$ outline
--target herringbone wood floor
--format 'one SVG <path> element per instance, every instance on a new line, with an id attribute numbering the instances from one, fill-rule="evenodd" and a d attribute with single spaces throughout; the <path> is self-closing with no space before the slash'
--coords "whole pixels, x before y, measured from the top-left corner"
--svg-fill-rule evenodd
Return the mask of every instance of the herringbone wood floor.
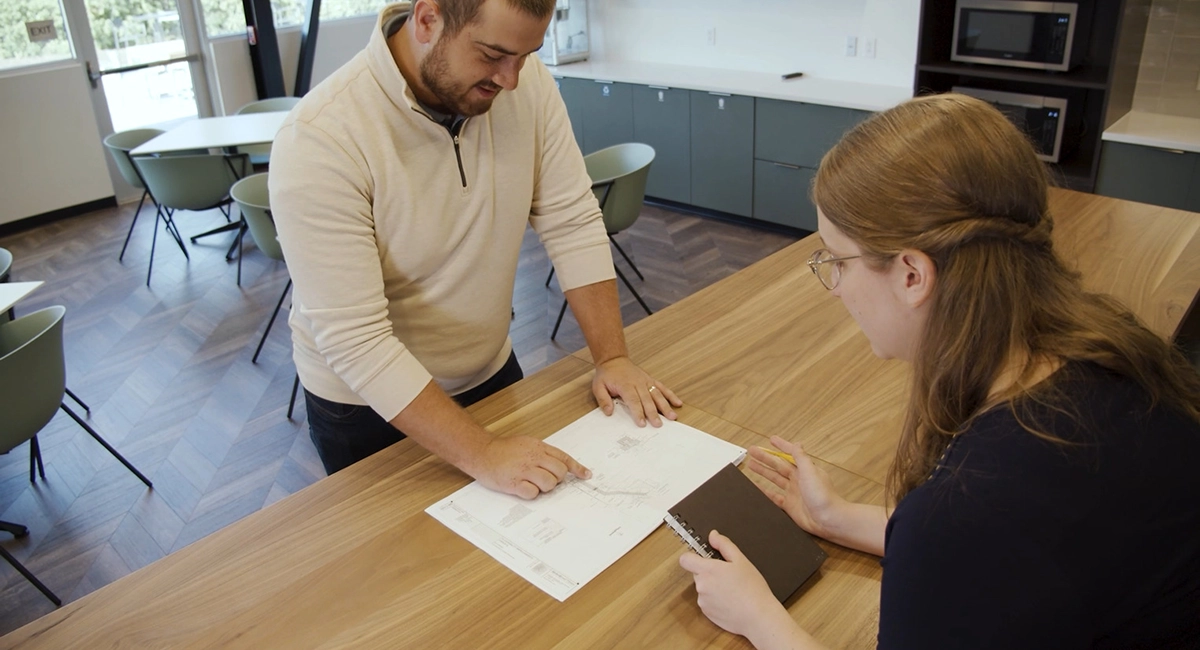
<path id="1" fill-rule="evenodd" d="M 123 264 L 116 260 L 134 208 L 133 204 L 61 221 L 0 239 L 15 257 L 12 280 L 43 280 L 47 283 L 18 306 L 18 315 L 52 304 L 66 305 L 65 340 L 69 387 L 91 407 L 90 423 L 155 483 L 150 491 L 61 412 L 39 435 L 48 479 L 29 483 L 27 443 L 0 458 L 0 519 L 27 524 L 31 535 L 17 541 L 1 533 L 0 542 L 66 601 L 74 600 L 318 480 L 325 474 L 307 435 L 302 400 L 294 422 L 284 417 L 293 376 L 287 325 L 281 315 L 256 365 L 249 360 L 286 279 L 286 268 L 247 247 L 241 288 L 235 285 L 236 266 L 223 260 L 229 234 L 190 245 L 190 262 L 166 236 L 159 237 L 152 288 L 145 287 L 153 211 L 144 208 Z M 661 308 L 791 243 L 792 237 L 647 206 L 635 226 L 617 237 L 647 278 L 642 283 L 617 260 L 653 310 Z M 531 373 L 585 345 L 569 311 L 556 343 L 548 339 L 562 299 L 556 283 L 543 287 L 550 265 L 535 235 L 527 233 L 515 288 L 512 339 L 524 370 Z M 6 564 L 0 561 L 0 633 L 6 633 L 50 611 L 54 606 Z M 176 217 L 185 237 L 225 222 L 214 212 Z M 646 315 L 622 285 L 622 314 L 627 325 Z"/>

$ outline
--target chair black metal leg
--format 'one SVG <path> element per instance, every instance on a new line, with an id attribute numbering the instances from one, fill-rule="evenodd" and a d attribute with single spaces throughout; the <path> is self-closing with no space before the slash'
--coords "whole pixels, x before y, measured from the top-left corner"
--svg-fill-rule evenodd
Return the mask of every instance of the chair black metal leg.
<path id="1" fill-rule="evenodd" d="M 152 242 L 152 246 L 149 260 L 146 284 L 148 288 L 150 285 L 154 254 L 155 252 L 158 227 L 162 214 L 161 206 L 156 212 L 155 222 L 153 231 Z"/>
<path id="2" fill-rule="evenodd" d="M 646 303 L 634 288 L 625 276 L 620 270 L 620 269 L 614 266 L 614 268 L 618 276 L 632 293 L 637 301 L 641 305 L 649 316 L 653 313 Z"/>
<path id="3" fill-rule="evenodd" d="M 41 453 L 40 452 L 40 443 L 35 436 L 31 440 L 31 446 L 35 456 L 39 475 L 43 481 L 46 480 L 44 466 Z"/>
<path id="4" fill-rule="evenodd" d="M 68 388 L 65 388 L 65 393 L 69 396 L 81 406 L 85 409 L 85 410 L 90 416 L 90 407 L 85 403 Z"/>
<path id="5" fill-rule="evenodd" d="M 287 418 L 291 421 L 293 414 L 295 405 L 300 384 L 298 373 L 295 377 L 292 389 L 290 402 L 287 414 Z"/>
<path id="6" fill-rule="evenodd" d="M 645 279 L 641 272 L 611 234 L 608 234 L 610 241 L 634 271 L 640 279 L 644 281 Z"/>
<path id="7" fill-rule="evenodd" d="M 47 479 L 46 478 L 40 450 L 40 444 L 35 434 L 30 440 L 30 483 L 36 482 L 35 467 L 43 480 Z"/>
<path id="8" fill-rule="evenodd" d="M 82 419 L 64 404 L 60 404 L 60 408 L 63 410 L 124 465 L 144 483 L 149 487 L 153 487 L 151 482 L 139 471 L 130 463 Z"/>
<path id="9" fill-rule="evenodd" d="M 244 245 L 243 247 L 244 238 L 248 228 L 245 227 L 240 229 L 231 248 L 231 253 L 234 246 L 236 246 L 238 261 L 236 285 L 240 286 L 242 271 L 242 260 L 244 252 Z M 229 256 L 227 253 L 227 261 L 229 260 Z"/>
<path id="10" fill-rule="evenodd" d="M 133 219 L 128 230 L 126 238 L 118 258 L 119 262 L 123 260 L 123 256 L 126 251 L 129 242 L 141 209 L 146 198 L 149 194 L 148 190 L 144 190 L 143 194 L 135 211 Z"/>
<path id="11" fill-rule="evenodd" d="M 0 555 L 32 584 L 57 606 L 62 606 L 62 601 L 30 572 L 5 549 L 0 545 Z"/>
<path id="12" fill-rule="evenodd" d="M 27 536 L 29 533 L 26 526 L 6 521 L 0 520 L 0 530 L 8 532 L 17 538 L 21 538 Z"/>
<path id="13" fill-rule="evenodd" d="M 167 230 L 187 259 L 190 261 L 190 257 L 177 226 L 173 220 L 173 216 L 174 210 L 167 208 L 164 211 L 164 216 L 167 226 Z"/>
<path id="14" fill-rule="evenodd" d="M 226 261 L 232 261 L 235 251 L 240 255 L 242 241 L 245 235 L 248 230 L 248 226 L 243 219 L 238 222 L 238 231 L 234 239 L 231 243 L 226 255 Z"/>
<path id="15" fill-rule="evenodd" d="M 287 295 L 292 285 L 292 281 L 289 279 L 279 299 L 260 341 L 252 358 L 252 363 L 256 363 L 258 357 L 269 334 L 283 302 Z"/>
<path id="16" fill-rule="evenodd" d="M 241 228 L 241 222 L 233 222 L 218 227 L 202 233 L 192 236 L 189 238 L 192 243 L 195 243 L 197 239 L 225 232 L 236 230 Z"/>
<path id="17" fill-rule="evenodd" d="M 564 300 L 551 335 L 551 340 L 554 340 L 559 329 L 562 321 L 563 320 L 568 303 L 566 299 Z"/>
<path id="18" fill-rule="evenodd" d="M 545 283 L 545 286 L 548 287 L 551 281 L 554 276 L 555 272 L 553 265 L 551 265 L 550 273 L 549 274 Z"/>
<path id="19" fill-rule="evenodd" d="M 231 220 L 231 211 L 230 206 L 227 205 L 223 206 L 218 206 L 218 208 L 225 218 L 228 224 Z"/>

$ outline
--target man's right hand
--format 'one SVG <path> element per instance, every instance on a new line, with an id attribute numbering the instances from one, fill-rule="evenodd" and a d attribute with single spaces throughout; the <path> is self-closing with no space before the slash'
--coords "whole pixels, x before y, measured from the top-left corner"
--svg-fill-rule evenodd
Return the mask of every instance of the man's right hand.
<path id="1" fill-rule="evenodd" d="M 470 468 L 470 474 L 488 488 L 527 499 L 533 499 L 541 493 L 550 491 L 562 481 L 568 472 L 578 478 L 587 479 L 591 477 L 591 472 L 568 454 L 540 440 L 523 436 L 502 438 L 493 438 L 484 449 L 474 467 Z"/>

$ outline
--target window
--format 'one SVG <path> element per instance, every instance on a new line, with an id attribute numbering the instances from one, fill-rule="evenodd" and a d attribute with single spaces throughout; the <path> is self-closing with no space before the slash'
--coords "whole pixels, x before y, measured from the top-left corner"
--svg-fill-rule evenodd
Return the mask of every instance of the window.
<path id="1" fill-rule="evenodd" d="M 0 70 L 72 58 L 73 53 L 66 29 L 59 0 L 3 0 L 0 4 Z M 26 27 L 26 22 L 53 20 L 55 39 L 34 42 L 30 40 Z"/>
<path id="2" fill-rule="evenodd" d="M 246 24 L 241 0 L 201 0 L 207 34 L 211 37 L 245 33 Z M 321 6 L 321 20 L 327 20 L 355 16 L 376 14 L 387 4 L 387 0 L 323 0 Z M 306 5 L 305 0 L 271 0 L 273 19 L 276 29 L 298 25 L 303 22 Z"/>

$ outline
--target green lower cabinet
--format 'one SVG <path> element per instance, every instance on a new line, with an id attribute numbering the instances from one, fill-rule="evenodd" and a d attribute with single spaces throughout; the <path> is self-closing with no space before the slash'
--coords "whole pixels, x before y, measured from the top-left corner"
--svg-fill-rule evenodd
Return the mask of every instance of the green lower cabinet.
<path id="1" fill-rule="evenodd" d="M 1152 147 L 1105 141 L 1103 145 L 1099 171 L 1095 190 L 1096 194 L 1167 207 L 1194 210 L 1200 209 L 1200 190 L 1193 190 L 1200 175 L 1200 154 L 1173 151 Z M 1189 197 L 1190 190 L 1195 197 Z"/>
<path id="2" fill-rule="evenodd" d="M 754 218 L 810 231 L 817 231 L 817 217 L 816 210 L 809 197 L 809 189 L 815 173 L 813 169 L 780 163 L 756 160 L 754 170 Z"/>
<path id="3" fill-rule="evenodd" d="M 579 147 L 583 149 L 583 127 L 584 121 L 583 106 L 586 101 L 586 90 L 591 88 L 594 83 L 590 80 L 585 80 L 570 78 L 562 78 L 556 77 L 556 84 L 564 101 L 576 142 Z"/>
<path id="4" fill-rule="evenodd" d="M 583 142 L 582 151 L 585 155 L 615 145 L 633 141 L 633 125 L 632 86 L 628 84 L 616 83 L 604 81 L 590 81 L 590 87 L 584 88 L 583 121 Z"/>
<path id="5" fill-rule="evenodd" d="M 1193 212 L 1200 213 L 1200 161 L 1197 161 L 1194 171 L 1192 180 L 1189 184 L 1190 187 L 1188 200 L 1185 204 L 1184 209 Z M 1200 157 L 1200 154 L 1192 154 L 1192 155 Z"/>
<path id="6" fill-rule="evenodd" d="M 690 99 L 688 90 L 649 86 L 637 86 L 633 91 L 634 140 L 648 144 L 655 149 L 656 154 L 647 179 L 646 196 L 687 204 L 691 202 Z"/>
<path id="7" fill-rule="evenodd" d="M 691 205 L 746 217 L 751 216 L 753 210 L 754 128 L 754 98 L 690 90 L 691 136 Z"/>

